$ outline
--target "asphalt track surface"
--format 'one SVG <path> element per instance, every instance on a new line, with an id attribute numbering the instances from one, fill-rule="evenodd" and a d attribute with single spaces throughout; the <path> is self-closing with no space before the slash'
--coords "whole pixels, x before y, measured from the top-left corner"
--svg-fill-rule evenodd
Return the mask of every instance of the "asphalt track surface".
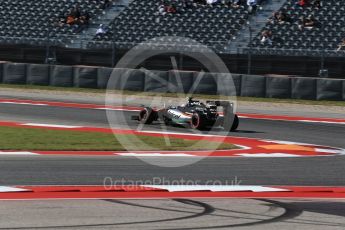
<path id="1" fill-rule="evenodd" d="M 344 217 L 345 209 L 344 201 L 308 200 L 276 200 L 228 199 L 224 200 L 206 199 L 174 199 L 172 200 L 95 200 L 81 201 L 77 200 L 55 201 L 0 201 L 0 229 L 202 229 L 227 229 L 231 228 L 250 229 L 344 229 L 345 225 Z M 344 186 L 345 164 L 344 156 L 299 158 L 206 158 L 194 164 L 177 168 L 160 167 L 148 164 L 136 158 L 120 157 L 87 157 L 41 156 L 37 157 L 19 156 L 0 156 L 0 185 L 101 185 L 107 176 L 115 180 L 140 181 L 146 180 L 167 183 L 174 180 L 192 180 L 202 184 L 211 181 L 226 183 L 237 183 L 243 185 L 275 185 Z M 248 119 L 241 119 L 239 131 L 231 134 L 235 136 L 250 137 L 300 142 L 345 148 L 345 132 L 344 125 Z M 0 120 L 54 124 L 93 126 L 100 127 L 109 127 L 105 111 L 88 109 L 0 104 Z M 127 119 L 116 121 L 119 128 L 137 128 L 137 122 Z M 185 129 L 170 127 L 168 131 L 185 132 Z M 148 128 L 152 130 L 160 130 L 159 125 Z M 168 158 L 174 161 L 181 161 L 181 158 Z M 128 118 L 134 113 L 126 112 Z"/>
<path id="2" fill-rule="evenodd" d="M 127 181 L 133 180 L 137 181 L 159 179 L 169 181 L 182 179 L 187 180 L 197 180 L 201 183 L 214 180 L 218 180 L 224 183 L 230 183 L 235 179 L 240 180 L 242 184 L 255 185 L 319 185 L 340 186 L 345 185 L 343 175 L 345 175 L 344 156 L 328 157 L 296 158 L 237 159 L 204 159 L 194 164 L 177 168 L 167 168 L 150 165 L 136 158 L 121 157 L 117 158 L 109 157 L 65 157 L 61 156 L 17 157 L 2 156 L 0 163 L 0 183 L 7 185 L 34 185 L 39 184 L 50 185 L 78 185 L 97 185 L 102 184 L 105 177 L 110 177 Z M 301 142 L 345 148 L 345 132 L 344 125 L 279 121 L 248 119 L 241 119 L 239 131 L 230 134 L 235 136 L 250 137 Z M 0 120 L 7 120 L 55 124 L 109 127 L 105 111 L 101 110 L 21 105 L 0 104 Z M 117 119 L 117 126 L 123 128 L 137 128 L 137 122 L 130 120 L 130 116 L 135 112 L 125 112 L 126 120 Z M 169 131 L 183 132 L 188 130 L 178 127 L 169 127 Z M 150 130 L 161 130 L 159 125 L 149 126 Z M 184 160 L 179 158 L 172 158 L 171 161 L 179 161 Z M 122 113 L 117 110 L 113 113 Z"/>
<path id="3" fill-rule="evenodd" d="M 339 201 L 330 202 L 326 201 L 309 201 L 291 200 L 287 201 L 259 200 L 203 200 L 175 199 L 173 200 L 90 200 L 86 202 L 77 200 L 53 201 L 21 201 L 1 202 L 0 211 L 0 229 L 182 229 L 242 229 L 300 229 L 321 230 L 325 229 L 340 230 L 345 227 L 343 202 Z"/>

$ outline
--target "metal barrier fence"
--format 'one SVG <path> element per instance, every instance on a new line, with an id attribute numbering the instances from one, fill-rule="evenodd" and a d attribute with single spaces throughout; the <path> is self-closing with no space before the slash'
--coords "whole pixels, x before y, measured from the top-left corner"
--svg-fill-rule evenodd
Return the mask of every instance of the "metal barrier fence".
<path id="1" fill-rule="evenodd" d="M 233 40 L 225 42 L 223 41 L 209 41 L 205 44 L 195 45 L 197 42 L 194 44 L 182 44 L 175 42 L 176 43 L 165 44 L 161 42 L 152 40 L 148 43 L 154 48 L 160 46 L 185 46 L 187 49 L 193 47 L 197 48 L 204 47 L 211 49 L 217 53 L 232 54 L 247 54 L 249 53 L 257 55 L 271 55 L 294 56 L 319 56 L 323 55 L 326 57 L 345 57 L 345 50 L 336 51 L 336 49 L 332 50 L 326 49 L 316 49 L 312 48 L 304 49 L 276 48 L 268 47 L 258 47 L 252 46 L 247 42 L 238 42 L 234 36 Z M 114 48 L 121 49 L 129 49 L 141 43 L 135 42 L 101 41 L 85 39 L 83 34 L 79 35 L 74 35 L 56 34 L 51 37 L 46 36 L 40 37 L 24 37 L 4 36 L 0 36 L 0 45 L 20 45 L 43 46 L 52 46 L 68 48 L 83 49 L 110 49 Z"/>
<path id="2" fill-rule="evenodd" d="M 214 51 L 219 54 L 226 54 L 241 55 L 247 59 L 247 74 L 251 74 L 255 68 L 252 62 L 261 57 L 272 57 L 276 56 L 285 57 L 308 57 L 317 60 L 320 72 L 327 75 L 327 71 L 323 70 L 327 68 L 326 62 L 329 58 L 345 58 L 345 51 L 310 49 L 292 49 L 270 48 L 250 47 L 250 44 L 249 44 L 235 40 L 226 43 L 219 41 L 209 41 L 206 46 L 193 43 L 189 45 L 186 41 L 157 42 L 152 41 L 146 44 L 147 48 L 179 52 L 179 51 L 190 52 L 208 52 L 209 49 Z M 46 50 L 46 54 L 45 63 L 55 64 L 57 59 L 56 50 L 59 48 L 67 48 L 79 50 L 93 50 L 105 52 L 112 55 L 112 66 L 115 66 L 118 56 L 119 50 L 127 50 L 136 46 L 141 43 L 129 42 L 109 42 L 89 40 L 83 38 L 83 35 L 74 36 L 62 35 L 57 35 L 54 37 L 37 38 L 25 37 L 0 37 L 0 45 L 26 45 L 42 47 Z"/>

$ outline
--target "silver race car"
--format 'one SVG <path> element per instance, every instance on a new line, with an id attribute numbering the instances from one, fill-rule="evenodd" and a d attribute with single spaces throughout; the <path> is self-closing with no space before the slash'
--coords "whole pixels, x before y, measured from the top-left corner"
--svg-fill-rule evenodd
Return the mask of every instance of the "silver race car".
<path id="1" fill-rule="evenodd" d="M 205 104 L 197 100 L 193 100 L 193 98 L 188 98 L 187 104 L 180 106 L 170 106 L 165 108 L 159 109 L 155 109 L 148 107 L 143 108 L 140 112 L 138 116 L 132 116 L 131 119 L 136 120 L 143 124 L 150 124 L 154 122 L 159 120 L 163 121 L 167 125 L 176 126 L 176 125 L 190 128 L 194 129 L 203 130 L 207 129 L 211 127 L 219 126 L 223 127 L 227 131 L 234 131 L 238 128 L 239 122 L 238 115 L 234 114 L 233 103 L 225 101 L 206 101 Z"/>

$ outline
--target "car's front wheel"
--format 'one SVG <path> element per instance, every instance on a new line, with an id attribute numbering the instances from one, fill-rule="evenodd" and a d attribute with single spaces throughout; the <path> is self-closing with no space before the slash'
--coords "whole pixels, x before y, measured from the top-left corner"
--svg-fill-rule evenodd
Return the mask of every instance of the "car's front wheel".
<path id="1" fill-rule="evenodd" d="M 140 111 L 139 115 L 139 119 L 140 123 L 145 124 L 151 124 L 156 118 L 156 114 L 157 112 L 152 110 L 152 108 L 148 108 L 148 107 Z"/>
<path id="2" fill-rule="evenodd" d="M 198 113 L 194 113 L 192 116 L 191 121 L 191 127 L 192 129 L 196 129 L 200 130 L 205 128 L 205 121 L 204 117 L 203 117 L 199 114 Z"/>

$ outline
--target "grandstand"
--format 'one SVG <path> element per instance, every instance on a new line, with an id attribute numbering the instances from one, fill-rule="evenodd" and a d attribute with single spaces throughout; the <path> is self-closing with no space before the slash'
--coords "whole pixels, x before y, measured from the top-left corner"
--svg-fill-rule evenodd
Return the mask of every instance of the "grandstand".
<path id="1" fill-rule="evenodd" d="M 280 23 L 276 21 L 269 21 L 262 30 L 252 41 L 252 46 L 256 48 L 257 53 L 260 53 L 260 50 L 266 53 L 284 55 L 298 52 L 299 55 L 311 55 L 320 52 L 325 52 L 325 55 L 334 55 L 336 54 L 343 55 L 343 53 L 336 52 L 340 43 L 345 37 L 345 2 L 343 1 L 333 0 L 321 1 L 321 7 L 311 4 L 302 7 L 296 4 L 297 0 L 287 0 L 279 11 L 284 12 L 289 21 Z M 307 18 L 311 16 L 316 21 L 315 26 L 308 28 L 300 28 L 301 18 Z M 270 31 L 272 34 L 272 43 L 262 43 L 262 31 Z"/>
<path id="2" fill-rule="evenodd" d="M 46 0 L 38 1 L 2 0 L 0 7 L 0 60 L 22 62 L 41 63 L 46 61 L 53 56 L 57 63 L 71 65 L 78 64 L 108 66 L 114 66 L 124 53 L 134 45 L 152 38 L 166 36 L 175 36 L 191 38 L 211 48 L 223 58 L 230 71 L 240 73 L 271 74 L 269 73 L 306 76 L 316 76 L 321 69 L 328 69 L 330 76 L 340 78 L 344 77 L 345 71 L 343 64 L 345 57 L 345 52 L 338 49 L 341 42 L 345 37 L 345 2 L 334 0 L 321 0 L 321 7 L 316 7 L 312 5 L 301 7 L 297 5 L 300 0 L 264 0 L 255 13 L 250 11 L 245 0 L 238 8 L 225 3 L 221 0 L 213 4 L 200 4 L 201 1 L 187 0 L 166 0 L 164 4 L 173 4 L 175 12 L 169 13 L 162 13 L 159 8 L 163 3 L 159 0 Z M 68 17 L 75 7 L 79 8 L 82 16 L 87 12 L 88 19 L 86 25 L 80 25 L 80 20 L 73 23 L 68 23 Z M 317 23 L 313 29 L 299 29 L 300 16 L 313 16 Z M 271 15 L 278 11 L 282 11 L 290 18 L 290 23 L 280 23 L 270 20 Z M 166 70 L 171 63 L 164 63 L 163 58 L 156 58 L 160 61 L 147 61 L 152 65 L 147 67 Z M 186 58 L 180 62 L 185 69 L 201 70 Z M 262 35 L 263 31 L 269 31 L 271 35 L 271 43 L 262 42 Z M 105 32 L 96 35 L 96 31 L 100 24 L 104 24 Z"/>
<path id="3" fill-rule="evenodd" d="M 0 44 L 10 44 L 43 45 L 48 43 L 56 45 L 63 45 L 69 42 L 72 38 L 80 33 L 84 27 L 79 28 L 78 23 L 62 23 L 61 19 L 65 18 L 66 19 L 71 10 L 78 4 L 77 6 L 80 10 L 79 14 L 88 14 L 89 20 L 99 17 L 104 11 L 105 0 L 78 1 L 80 2 L 69 0 L 42 0 L 38 1 L 34 0 L 2 0 L 0 6 Z"/>
<path id="4" fill-rule="evenodd" d="M 160 14 L 157 10 L 161 4 L 161 0 L 135 0 L 122 13 L 111 22 L 109 32 L 105 34 L 95 36 L 90 46 L 96 48 L 102 48 L 108 44 L 99 42 L 104 41 L 110 44 L 113 40 L 118 44 L 129 44 L 125 48 L 130 48 L 132 44 L 136 44 L 156 37 L 169 36 L 175 36 L 192 38 L 201 43 L 213 48 L 218 47 L 225 49 L 227 44 L 231 41 L 238 31 L 247 21 L 249 17 L 249 11 L 243 6 L 235 8 L 223 4 L 207 5 L 197 4 L 193 6 L 187 7 L 183 4 L 183 1 L 177 1 L 175 5 L 176 9 L 176 13 L 170 14 Z"/>

